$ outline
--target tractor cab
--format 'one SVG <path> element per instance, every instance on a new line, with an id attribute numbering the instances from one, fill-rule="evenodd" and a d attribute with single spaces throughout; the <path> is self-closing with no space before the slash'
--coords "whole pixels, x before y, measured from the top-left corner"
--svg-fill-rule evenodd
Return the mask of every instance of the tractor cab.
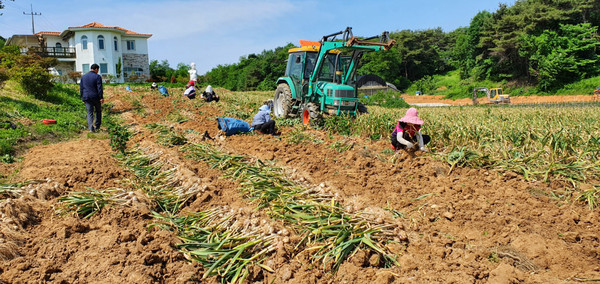
<path id="1" fill-rule="evenodd" d="M 285 76 L 289 77 L 294 89 L 297 96 L 300 95 L 299 101 L 297 97 L 297 102 L 301 101 L 305 103 L 311 102 L 316 104 L 320 110 L 323 101 L 324 105 L 324 111 L 330 114 L 338 115 L 342 113 L 348 113 L 351 115 L 355 115 L 358 99 L 356 95 L 355 78 L 355 72 L 348 74 L 351 56 L 342 56 L 342 51 L 335 49 L 329 51 L 321 56 L 321 60 L 319 61 L 319 48 L 321 43 L 310 41 L 300 41 L 302 47 L 290 49 Z M 293 106 L 292 112 L 299 111 L 303 104 L 297 104 Z M 320 67 L 315 71 L 318 61 Z"/>

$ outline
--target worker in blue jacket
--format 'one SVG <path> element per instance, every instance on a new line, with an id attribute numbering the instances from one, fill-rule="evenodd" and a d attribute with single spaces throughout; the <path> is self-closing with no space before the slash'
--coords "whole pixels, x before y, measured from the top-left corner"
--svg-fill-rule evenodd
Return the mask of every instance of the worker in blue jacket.
<path id="1" fill-rule="evenodd" d="M 91 69 L 89 72 L 82 76 L 80 83 L 80 95 L 83 102 L 85 103 L 87 112 L 87 118 L 88 128 L 90 132 L 96 132 L 100 129 L 102 113 L 101 112 L 101 106 L 104 102 L 103 93 L 102 77 L 98 75 L 99 67 L 97 64 L 92 64 Z"/>
<path id="2" fill-rule="evenodd" d="M 251 126 L 254 127 L 254 130 L 264 134 L 269 134 L 276 135 L 275 122 L 270 116 L 272 103 L 270 102 L 265 102 L 265 104 L 260 107 L 258 113 L 254 117 Z"/>

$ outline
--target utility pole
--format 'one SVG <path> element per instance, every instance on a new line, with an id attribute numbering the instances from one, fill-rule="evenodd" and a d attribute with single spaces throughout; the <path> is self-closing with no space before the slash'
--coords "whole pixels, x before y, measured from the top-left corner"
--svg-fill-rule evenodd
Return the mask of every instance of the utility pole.
<path id="1" fill-rule="evenodd" d="M 35 34 L 34 21 L 34 16 L 38 16 L 43 14 L 35 12 L 34 14 L 32 7 L 32 3 L 31 6 L 31 13 L 27 13 L 23 12 L 24 15 L 31 15 L 32 21 L 32 34 Z"/>

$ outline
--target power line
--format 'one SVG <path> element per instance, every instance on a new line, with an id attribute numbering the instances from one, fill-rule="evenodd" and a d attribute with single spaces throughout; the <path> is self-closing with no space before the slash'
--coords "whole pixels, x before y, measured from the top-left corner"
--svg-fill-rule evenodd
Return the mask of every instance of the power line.
<path id="1" fill-rule="evenodd" d="M 32 7 L 32 3 L 31 6 L 31 13 L 27 13 L 23 12 L 24 15 L 31 15 L 32 21 L 32 34 L 35 34 L 34 20 L 34 16 L 38 16 L 43 14 L 35 12 L 34 14 Z"/>

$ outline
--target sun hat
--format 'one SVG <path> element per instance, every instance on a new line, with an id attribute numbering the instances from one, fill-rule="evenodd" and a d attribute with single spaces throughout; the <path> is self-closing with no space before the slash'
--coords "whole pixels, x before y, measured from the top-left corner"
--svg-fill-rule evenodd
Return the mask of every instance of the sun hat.
<path id="1" fill-rule="evenodd" d="M 191 81 L 189 81 L 188 85 L 193 86 L 195 85 L 195 83 L 192 79 Z"/>
<path id="2" fill-rule="evenodd" d="M 417 109 L 413 108 L 409 108 L 406 113 L 404 117 L 403 117 L 398 121 L 402 122 L 409 123 L 417 125 L 422 125 L 424 124 L 423 120 L 422 120 L 418 117 L 418 113 Z"/>

